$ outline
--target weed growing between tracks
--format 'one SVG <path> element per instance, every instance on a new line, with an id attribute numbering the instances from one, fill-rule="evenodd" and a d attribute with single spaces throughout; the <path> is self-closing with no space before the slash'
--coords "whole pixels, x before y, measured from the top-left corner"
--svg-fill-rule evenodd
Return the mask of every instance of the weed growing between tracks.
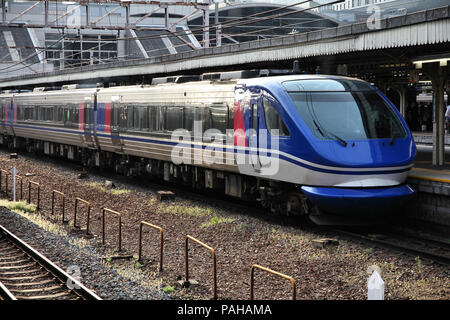
<path id="1" fill-rule="evenodd" d="M 106 187 L 97 182 L 91 182 L 87 184 L 88 186 L 103 192 L 108 192 L 114 195 L 118 195 L 130 193 L 131 191 L 132 190 L 120 189 L 110 188 L 106 188 Z"/>
<path id="2" fill-rule="evenodd" d="M 14 212 L 22 216 L 31 221 L 45 230 L 52 233 L 56 235 L 65 236 L 67 235 L 67 230 L 62 226 L 46 219 L 41 215 L 36 213 L 36 206 L 33 204 L 29 204 L 24 201 L 18 201 L 14 202 L 3 199 L 0 202 L 0 206 L 5 207 Z"/>

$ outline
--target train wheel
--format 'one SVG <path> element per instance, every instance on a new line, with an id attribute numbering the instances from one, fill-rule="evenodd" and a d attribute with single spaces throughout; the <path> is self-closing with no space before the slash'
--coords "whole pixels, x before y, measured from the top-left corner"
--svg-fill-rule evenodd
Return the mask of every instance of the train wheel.
<path id="1" fill-rule="evenodd" d="M 305 214 L 302 203 L 302 195 L 296 192 L 291 192 L 288 196 L 286 204 L 286 215 L 289 216 L 298 216 L 305 215 Z"/>

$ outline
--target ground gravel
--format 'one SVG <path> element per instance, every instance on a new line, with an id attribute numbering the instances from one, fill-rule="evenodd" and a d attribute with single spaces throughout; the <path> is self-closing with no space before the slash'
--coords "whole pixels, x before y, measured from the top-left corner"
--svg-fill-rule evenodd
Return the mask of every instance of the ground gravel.
<path id="1" fill-rule="evenodd" d="M 147 288 L 134 281 L 119 274 L 117 271 L 103 263 L 101 257 L 97 249 L 89 244 L 84 245 L 82 248 L 72 243 L 78 243 L 80 235 L 76 234 L 68 234 L 63 236 L 46 230 L 22 216 L 5 208 L 0 207 L 0 224 L 7 227 L 10 231 L 44 255 L 64 270 L 73 276 L 80 275 L 80 279 L 83 284 L 92 290 L 103 299 L 122 300 L 126 300 L 131 299 L 135 300 L 168 299 L 169 297 L 159 290 Z M 79 268 L 80 273 L 73 272 Z"/>
<path id="2" fill-rule="evenodd" d="M 21 175 L 30 174 L 24 181 L 32 180 L 41 183 L 41 212 L 35 216 L 54 221 L 45 231 L 27 232 L 28 228 L 17 222 L 26 223 L 24 219 L 5 212 L 0 220 L 8 228 L 15 229 L 45 254 L 65 268 L 70 264 L 81 265 L 83 282 L 103 297 L 111 299 L 212 299 L 212 262 L 210 253 L 197 245 L 190 245 L 189 256 L 189 274 L 200 283 L 196 286 L 182 289 L 176 281 L 184 278 L 184 246 L 186 235 L 192 235 L 215 249 L 217 260 L 218 299 L 248 299 L 250 287 L 250 266 L 258 264 L 293 277 L 297 286 L 297 299 L 367 299 L 367 268 L 375 264 L 380 267 L 386 288 L 385 299 L 450 299 L 450 274 L 447 268 L 390 250 L 374 247 L 361 243 L 337 238 L 339 245 L 322 249 L 314 246 L 312 240 L 328 236 L 300 225 L 300 221 L 270 217 L 267 212 L 227 202 L 208 196 L 195 197 L 187 192 L 175 191 L 177 195 L 174 201 L 158 202 L 155 195 L 156 191 L 169 188 L 155 185 L 149 180 L 147 188 L 136 183 L 133 178 L 123 178 L 94 171 L 85 179 L 78 178 L 81 169 L 78 165 L 57 163 L 46 158 L 38 158 L 20 154 L 18 159 L 9 159 L 9 153 L 4 151 L 0 153 L 1 169 L 9 170 L 15 165 Z M 290 299 L 289 282 L 257 271 L 255 275 L 255 299 Z M 72 231 L 75 196 L 91 202 L 91 222 L 90 229 L 95 236 L 91 238 L 84 237 L 82 231 Z M 164 271 L 159 273 L 159 233 L 148 229 L 144 232 L 144 262 L 136 262 L 138 225 L 141 220 L 163 227 L 164 233 Z M 106 246 L 101 245 L 102 226 L 101 213 L 102 206 L 121 212 L 122 218 L 122 255 L 135 256 L 130 259 L 100 259 L 117 256 L 117 219 L 112 216 L 107 216 L 106 235 Z M 60 243 L 53 245 L 54 230 L 62 224 L 55 220 L 60 214 L 61 207 L 55 206 L 55 216 L 51 217 L 51 193 L 54 189 L 64 192 L 66 196 L 66 215 L 70 222 L 57 238 Z M 77 216 L 77 225 L 86 228 L 86 207 L 80 206 Z M 101 187 L 107 179 L 113 181 L 117 189 L 106 189 Z M 31 193 L 34 200 L 37 194 Z"/>

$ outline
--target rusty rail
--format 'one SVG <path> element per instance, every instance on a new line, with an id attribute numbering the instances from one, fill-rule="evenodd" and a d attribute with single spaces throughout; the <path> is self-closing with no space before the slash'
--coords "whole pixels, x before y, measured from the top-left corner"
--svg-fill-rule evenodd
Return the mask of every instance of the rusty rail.
<path id="1" fill-rule="evenodd" d="M 40 184 L 36 182 L 32 181 L 29 181 L 28 184 L 28 201 L 29 205 L 31 202 L 31 185 L 33 185 L 37 186 L 37 205 L 36 210 L 39 210 L 40 208 Z"/>
<path id="2" fill-rule="evenodd" d="M 118 251 L 121 251 L 121 214 L 118 212 L 110 209 L 104 208 L 102 208 L 102 243 L 105 244 L 105 216 L 106 212 L 113 214 L 117 216 L 118 216 L 118 238 L 119 236 L 118 243 Z"/>
<path id="3" fill-rule="evenodd" d="M 291 282 L 292 294 L 292 300 L 296 300 L 296 287 L 294 278 L 262 266 L 255 264 L 251 266 L 250 279 L 250 300 L 254 300 L 254 269 L 258 269 L 288 280 Z"/>
<path id="4" fill-rule="evenodd" d="M 62 201 L 62 223 L 65 223 L 65 194 L 61 192 L 56 190 L 52 190 L 52 201 L 51 214 L 54 215 L 54 208 L 55 198 L 55 194 L 61 195 Z"/>
<path id="5" fill-rule="evenodd" d="M 76 197 L 75 201 L 74 212 L 74 226 L 75 228 L 78 227 L 76 224 L 77 210 L 78 206 L 78 202 L 81 202 L 87 205 L 87 220 L 86 233 L 89 234 L 90 215 L 91 207 L 90 202 L 87 201 L 83 199 Z"/>
<path id="6" fill-rule="evenodd" d="M 2 186 L 2 179 L 3 173 L 5 176 L 5 193 L 7 197 L 8 195 L 8 178 L 9 172 L 3 169 L 0 169 L 0 191 L 3 191 Z"/>
<path id="7" fill-rule="evenodd" d="M 23 200 L 23 177 L 19 175 L 16 174 L 16 183 L 18 178 L 19 180 L 20 178 L 20 200 Z"/>
<path id="8" fill-rule="evenodd" d="M 192 236 L 186 235 L 185 244 L 185 269 L 186 281 L 189 281 L 189 275 L 188 254 L 188 244 L 189 240 L 191 240 L 210 251 L 212 255 L 213 263 L 212 271 L 213 275 L 213 295 L 214 293 L 213 299 L 217 301 L 217 285 L 216 264 L 216 259 L 215 250 L 211 247 L 205 244 Z"/>
<path id="9" fill-rule="evenodd" d="M 138 261 L 141 261 L 142 255 L 142 236 L 143 226 L 145 225 L 157 230 L 159 230 L 160 234 L 160 264 L 159 271 L 161 272 L 163 269 L 163 242 L 164 244 L 163 235 L 163 229 L 160 227 L 149 223 L 144 221 L 141 221 L 139 227 L 138 248 Z"/>

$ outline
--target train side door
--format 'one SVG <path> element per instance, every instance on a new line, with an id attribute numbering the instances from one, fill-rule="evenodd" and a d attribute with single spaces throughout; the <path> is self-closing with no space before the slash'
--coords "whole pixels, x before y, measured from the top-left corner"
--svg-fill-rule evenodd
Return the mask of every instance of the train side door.
<path id="1" fill-rule="evenodd" d="M 261 166 L 259 159 L 259 123 L 260 95 L 251 97 L 250 104 L 250 109 L 251 115 L 250 113 L 249 138 L 249 160 L 251 164 L 255 170 L 260 170 Z"/>
<path id="2" fill-rule="evenodd" d="M 124 109 L 124 105 L 120 102 L 122 97 L 117 96 L 113 96 L 111 106 L 111 142 L 115 152 L 123 153 L 123 145 L 122 140 L 120 134 L 121 130 L 121 126 L 125 124 L 127 120 L 126 117 L 126 113 Z"/>
<path id="3" fill-rule="evenodd" d="M 95 112 L 94 108 L 93 103 L 89 101 L 85 101 L 85 102 L 80 104 L 80 108 L 83 108 L 83 113 L 84 121 L 83 125 L 84 135 L 83 134 L 85 145 L 86 143 L 87 147 L 92 149 L 96 147 L 95 146 L 93 138 L 93 130 L 94 112 Z M 81 112 L 79 112 L 79 116 L 81 116 Z"/>

